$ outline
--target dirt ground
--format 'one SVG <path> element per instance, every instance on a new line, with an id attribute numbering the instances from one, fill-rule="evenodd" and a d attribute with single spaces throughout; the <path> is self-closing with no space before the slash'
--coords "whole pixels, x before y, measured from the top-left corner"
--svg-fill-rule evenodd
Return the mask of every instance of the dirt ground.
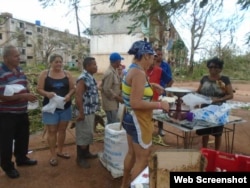
<path id="1" fill-rule="evenodd" d="M 114 179 L 106 168 L 104 168 L 98 158 L 90 161 L 91 165 L 91 169 L 82 169 L 77 166 L 75 161 L 76 157 L 74 129 L 67 128 L 67 137 L 65 145 L 65 150 L 71 154 L 71 159 L 59 159 L 59 164 L 56 168 L 49 165 L 49 152 L 46 140 L 43 136 L 43 132 L 39 132 L 30 136 L 30 152 L 29 157 L 33 158 L 38 160 L 38 165 L 31 167 L 17 167 L 18 170 L 21 176 L 17 179 L 11 179 L 6 176 L 2 170 L 0 170 L 0 187 L 23 188 L 38 188 L 42 187 L 51 188 L 66 188 L 70 187 L 77 188 L 119 188 L 121 182 L 121 178 Z M 236 125 L 233 153 L 241 153 L 246 155 L 250 155 L 250 129 L 249 125 L 250 119 L 250 110 L 236 109 L 232 110 L 232 115 L 241 117 L 247 122 Z M 250 90 L 249 83 L 233 83 L 233 87 L 235 92 L 233 101 L 250 102 Z M 164 140 L 168 147 L 157 145 L 153 145 L 153 150 L 176 148 L 176 138 L 172 135 L 166 133 Z M 197 89 L 197 82 L 180 82 L 173 85 L 179 87 L 192 88 Z M 103 141 L 96 141 L 91 147 L 91 152 L 103 152 Z M 200 136 L 194 141 L 193 148 L 198 149 L 201 147 L 200 142 Z M 225 143 L 223 138 L 223 142 L 221 150 L 225 152 Z M 209 147 L 213 148 L 213 139 L 211 138 Z M 95 137 L 100 137 L 104 135 L 101 134 L 96 134 Z M 184 147 L 181 140 L 179 148 Z M 168 129 L 168 125 L 164 125 L 164 129 Z"/>

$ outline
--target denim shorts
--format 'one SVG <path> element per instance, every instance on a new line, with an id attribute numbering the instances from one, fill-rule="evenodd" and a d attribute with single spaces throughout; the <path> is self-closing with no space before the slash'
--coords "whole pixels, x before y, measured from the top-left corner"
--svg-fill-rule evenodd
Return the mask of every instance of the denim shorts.
<path id="1" fill-rule="evenodd" d="M 124 115 L 122 123 L 123 128 L 125 129 L 127 134 L 131 136 L 133 141 L 134 142 L 139 144 L 137 131 L 134 123 L 133 118 L 131 114 L 126 112 Z"/>
<path id="2" fill-rule="evenodd" d="M 43 112 L 42 115 L 42 122 L 46 125 L 56 125 L 60 122 L 62 121 L 66 121 L 66 122 L 71 120 L 72 118 L 72 111 L 71 107 L 66 108 L 68 109 L 60 110 L 56 110 L 53 114 L 48 112 Z"/>

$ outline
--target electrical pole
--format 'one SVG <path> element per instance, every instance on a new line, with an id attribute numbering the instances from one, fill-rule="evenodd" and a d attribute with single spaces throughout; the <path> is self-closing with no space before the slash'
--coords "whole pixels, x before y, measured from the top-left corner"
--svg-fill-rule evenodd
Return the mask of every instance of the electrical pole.
<path id="1" fill-rule="evenodd" d="M 78 62 L 78 67 L 81 71 L 82 69 L 82 55 L 83 57 L 82 50 L 81 38 L 80 31 L 79 22 L 78 11 L 78 7 L 79 1 L 77 0 L 75 0 L 74 4 L 72 5 L 74 5 L 76 20 L 78 35 L 78 60 L 77 58 Z"/>

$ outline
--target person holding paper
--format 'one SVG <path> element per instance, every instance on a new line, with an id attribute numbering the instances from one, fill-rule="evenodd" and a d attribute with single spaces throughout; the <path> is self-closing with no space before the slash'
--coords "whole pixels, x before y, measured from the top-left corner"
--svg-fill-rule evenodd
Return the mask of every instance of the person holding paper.
<path id="1" fill-rule="evenodd" d="M 46 106 L 53 97 L 57 96 L 64 97 L 64 103 L 65 101 L 64 109 L 58 108 L 55 109 L 54 113 L 48 112 L 42 112 L 42 120 L 45 125 L 47 129 L 47 138 L 48 144 L 50 148 L 51 156 L 49 162 L 51 166 L 57 166 L 58 162 L 57 157 L 67 159 L 71 158 L 69 154 L 63 152 L 63 147 L 66 135 L 66 129 L 68 124 L 72 117 L 71 103 L 71 99 L 75 91 L 75 88 L 73 78 L 70 72 L 63 69 L 63 59 L 61 55 L 57 54 L 50 55 L 50 68 L 41 72 L 38 79 L 37 92 L 44 97 L 43 102 L 43 106 Z M 58 148 L 58 152 L 56 154 L 56 144 Z"/>
<path id="2" fill-rule="evenodd" d="M 19 65 L 20 63 L 20 53 L 16 47 L 12 45 L 6 45 L 3 49 L 3 53 L 2 53 L 4 62 L 0 64 L 0 163 L 1 167 L 7 176 L 14 179 L 19 177 L 20 175 L 18 171 L 15 167 L 14 162 L 12 162 L 12 152 L 14 148 L 15 161 L 17 166 L 32 166 L 37 164 L 37 160 L 30 159 L 27 155 L 28 154 L 29 136 L 29 128 L 30 124 L 29 120 L 27 107 L 29 102 L 33 102 L 37 101 L 37 97 L 29 91 L 28 86 L 28 82 L 27 78 L 25 74 Z M 13 93 L 6 92 L 6 86 L 12 87 Z"/>

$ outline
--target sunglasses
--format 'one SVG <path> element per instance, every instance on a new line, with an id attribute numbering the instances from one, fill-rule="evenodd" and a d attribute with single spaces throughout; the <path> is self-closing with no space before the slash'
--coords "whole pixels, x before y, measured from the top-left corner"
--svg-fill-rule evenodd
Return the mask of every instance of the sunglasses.
<path id="1" fill-rule="evenodd" d="M 219 67 L 217 66 L 210 66 L 207 68 L 212 69 L 219 69 Z"/>

